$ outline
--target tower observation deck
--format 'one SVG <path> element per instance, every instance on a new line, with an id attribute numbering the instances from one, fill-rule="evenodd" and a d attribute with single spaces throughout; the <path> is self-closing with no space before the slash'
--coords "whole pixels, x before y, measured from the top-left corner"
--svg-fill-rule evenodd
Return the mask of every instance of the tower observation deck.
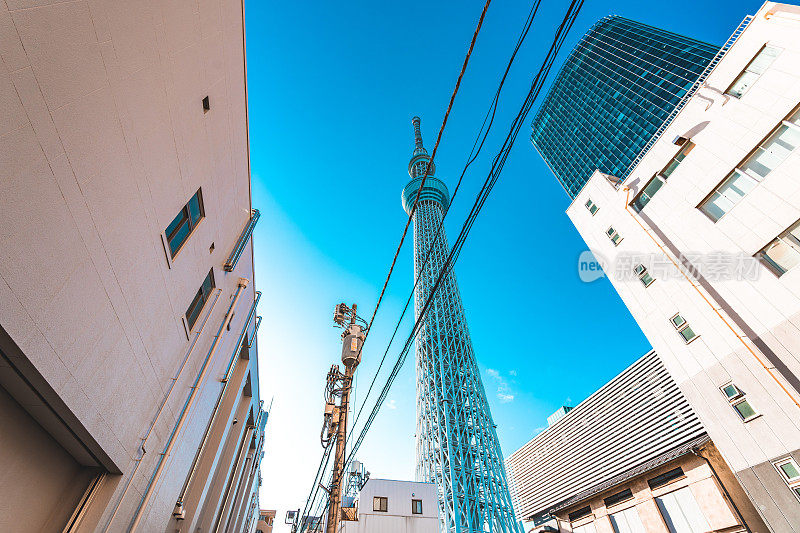
<path id="1" fill-rule="evenodd" d="M 416 480 L 437 483 L 439 496 L 439 514 L 443 533 L 510 532 L 521 533 L 522 529 L 514 517 L 501 450 L 476 361 L 455 276 L 451 271 L 442 280 L 431 302 L 416 340 L 417 409 Z M 417 318 L 448 256 L 449 249 L 444 231 L 436 232 L 449 204 L 449 192 L 442 181 L 434 177 L 435 168 L 432 163 L 414 214 L 414 271 L 419 280 L 415 292 L 415 311 Z M 419 117 L 413 117 L 415 145 L 408 169 L 411 179 L 402 192 L 402 207 L 410 214 L 430 158 L 422 143 Z M 428 249 L 431 255 L 423 269 Z"/>

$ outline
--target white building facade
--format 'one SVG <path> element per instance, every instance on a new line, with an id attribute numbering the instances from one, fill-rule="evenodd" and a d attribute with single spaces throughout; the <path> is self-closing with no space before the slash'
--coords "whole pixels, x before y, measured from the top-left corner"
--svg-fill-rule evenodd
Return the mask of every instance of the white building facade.
<path id="1" fill-rule="evenodd" d="M 380 479 L 369 479 L 360 491 L 357 503 L 357 520 L 342 520 L 340 530 L 344 533 L 439 533 L 439 524 L 437 488 L 435 484 L 429 483 Z"/>
<path id="2" fill-rule="evenodd" d="M 800 532 L 800 269 L 800 135 L 800 7 L 769 2 L 763 5 L 703 84 L 622 184 L 597 171 L 566 211 L 681 390 L 734 475 L 771 532 Z"/>
<path id="3" fill-rule="evenodd" d="M 242 1 L 174 2 L 112 1 L 39 2 L 25 0 L 0 2 L 0 318 L 0 532 L 251 531 L 258 512 L 259 467 L 263 454 L 266 417 L 258 383 L 256 292 L 251 233 L 258 215 L 251 204 L 248 143 L 243 8 Z"/>

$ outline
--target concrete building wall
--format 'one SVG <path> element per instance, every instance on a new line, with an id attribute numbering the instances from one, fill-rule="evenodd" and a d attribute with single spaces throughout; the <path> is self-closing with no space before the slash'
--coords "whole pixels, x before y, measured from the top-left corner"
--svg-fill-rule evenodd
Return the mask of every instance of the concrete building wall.
<path id="1" fill-rule="evenodd" d="M 683 491 L 681 496 L 695 502 L 700 515 L 694 517 L 697 522 L 704 522 L 707 531 L 723 531 L 734 533 L 747 531 L 739 515 L 741 511 L 726 495 L 725 490 L 709 464 L 700 457 L 688 453 L 677 459 L 581 501 L 577 501 L 568 507 L 557 512 L 559 530 L 563 532 L 579 531 L 591 523 L 597 533 L 616 533 L 612 520 L 622 521 L 635 529 L 637 517 L 644 531 L 651 533 L 670 533 L 669 525 L 670 515 L 659 508 L 658 499 Z M 648 480 L 679 467 L 683 472 L 683 476 L 662 486 L 651 490 Z M 604 499 L 629 488 L 633 497 L 611 505 L 606 505 Z M 591 514 L 573 521 L 569 521 L 568 514 L 589 505 Z M 764 525 L 756 515 L 747 523 L 752 531 L 764 531 Z M 631 518 L 629 513 L 636 515 Z M 756 512 L 751 510 L 751 516 Z"/>
<path id="2" fill-rule="evenodd" d="M 376 479 L 369 479 L 359 493 L 358 502 L 358 521 L 342 521 L 342 532 L 347 533 L 435 533 L 439 531 L 438 501 L 436 485 L 430 483 Z M 374 508 L 374 499 L 377 497 L 387 498 L 387 511 L 381 511 Z M 422 500 L 422 513 L 416 514 L 412 512 L 412 500 Z"/>
<path id="3" fill-rule="evenodd" d="M 566 211 L 590 248 L 604 262 L 607 275 L 686 396 L 726 462 L 772 531 L 800 531 L 800 502 L 774 465 L 775 461 L 800 455 L 800 270 L 794 269 L 779 277 L 751 258 L 800 218 L 800 150 L 794 150 L 716 223 L 697 208 L 800 103 L 800 8 L 767 2 L 710 76 L 621 187 L 616 188 L 598 171 Z M 625 208 L 653 175 L 661 171 L 679 149 L 672 141 L 678 137 L 690 138 L 695 146 L 639 214 Z M 766 43 L 781 51 L 741 98 L 724 93 Z M 734 382 L 758 414 L 743 421 L 720 388 Z M 679 312 L 699 336 L 687 344 L 669 320 Z M 646 287 L 631 271 L 635 264 L 650 261 L 655 282 Z M 612 226 L 623 239 L 616 246 L 605 233 Z M 599 208 L 594 215 L 584 206 L 590 198 Z M 721 264 L 734 269 L 732 276 L 719 275 Z"/>
<path id="4" fill-rule="evenodd" d="M 261 429 L 250 428 L 260 417 L 254 318 L 248 315 L 256 298 L 251 242 L 247 242 L 236 268 L 230 273 L 222 268 L 251 217 L 242 1 L 170 2 L 100 0 L 46 3 L 15 0 L 0 4 L 0 226 L 0 380 L 3 412 L 30 444 L 24 450 L 14 432 L 5 433 L 11 446 L 0 449 L 0 466 L 23 465 L 19 475 L 0 484 L 0 502 L 11 502 L 12 493 L 36 492 L 14 509 L 50 516 L 56 505 L 50 495 L 75 472 L 62 494 L 77 493 L 81 511 L 71 518 L 75 505 L 55 521 L 53 530 L 69 524 L 73 531 L 122 531 L 130 525 L 144 499 L 138 531 L 183 530 L 202 519 L 244 528 L 240 502 L 252 496 L 253 468 L 260 458 Z M 169 253 L 165 229 L 199 188 L 206 214 L 174 257 Z M 235 366 L 184 502 L 185 520 L 175 521 L 171 515 L 214 410 L 230 360 Z M 193 329 L 188 327 L 185 313 L 211 268 L 217 285 Z M 30 450 L 54 449 L 47 459 L 29 460 Z M 158 471 L 158 461 L 174 431 L 174 443 Z M 200 385 L 183 417 L 184 407 L 198 378 Z M 211 109 L 202 108 L 207 95 Z"/>

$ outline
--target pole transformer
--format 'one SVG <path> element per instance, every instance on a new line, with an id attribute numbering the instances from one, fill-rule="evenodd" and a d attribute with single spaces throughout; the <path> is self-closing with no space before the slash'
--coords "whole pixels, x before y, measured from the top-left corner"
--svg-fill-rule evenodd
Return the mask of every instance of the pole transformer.
<path id="1" fill-rule="evenodd" d="M 341 359 L 345 369 L 343 374 L 338 365 L 333 365 L 328 373 L 326 385 L 326 401 L 321 442 L 324 448 L 331 445 L 335 439 L 334 461 L 331 484 L 328 491 L 329 501 L 326 525 L 326 533 L 337 533 L 341 518 L 341 514 L 345 453 L 349 399 L 354 374 L 361 358 L 361 351 L 366 334 L 367 324 L 357 313 L 357 307 L 354 303 L 351 309 L 343 303 L 336 306 L 334 313 L 334 322 L 336 326 L 343 328 Z"/>

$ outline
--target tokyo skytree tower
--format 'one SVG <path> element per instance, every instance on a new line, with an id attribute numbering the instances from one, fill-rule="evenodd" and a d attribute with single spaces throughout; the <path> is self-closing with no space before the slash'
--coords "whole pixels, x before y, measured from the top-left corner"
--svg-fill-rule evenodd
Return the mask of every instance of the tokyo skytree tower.
<path id="1" fill-rule="evenodd" d="M 439 513 L 442 533 L 508 532 L 521 533 L 521 527 L 514 517 L 501 450 L 476 361 L 455 276 L 452 272 L 444 277 L 429 307 L 416 340 L 417 410 L 416 448 L 417 452 L 416 480 L 437 483 L 439 496 Z M 443 228 L 436 236 L 438 227 L 449 204 L 449 193 L 444 183 L 434 176 L 435 169 L 432 163 L 414 215 L 414 271 L 420 279 L 415 291 L 415 311 L 417 318 L 448 256 L 449 250 Z M 402 206 L 410 214 L 430 158 L 422 142 L 419 117 L 413 117 L 415 147 L 408 168 L 411 180 L 402 191 Z M 423 263 L 430 248 L 430 256 L 423 270 Z"/>

